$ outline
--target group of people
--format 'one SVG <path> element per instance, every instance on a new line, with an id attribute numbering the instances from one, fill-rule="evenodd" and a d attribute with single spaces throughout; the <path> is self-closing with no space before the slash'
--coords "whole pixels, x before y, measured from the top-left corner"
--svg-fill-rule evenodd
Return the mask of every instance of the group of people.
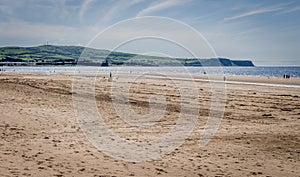
<path id="1" fill-rule="evenodd" d="M 283 77 L 285 79 L 289 79 L 290 77 L 290 75 L 286 74 L 284 74 Z"/>

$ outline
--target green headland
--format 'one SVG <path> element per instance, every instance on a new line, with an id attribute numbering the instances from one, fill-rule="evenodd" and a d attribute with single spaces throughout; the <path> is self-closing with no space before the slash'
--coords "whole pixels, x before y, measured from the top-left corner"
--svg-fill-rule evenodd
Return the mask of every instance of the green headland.
<path id="1" fill-rule="evenodd" d="M 90 48 L 86 48 L 81 46 L 63 46 L 45 45 L 34 47 L 4 47 L 0 48 L 0 65 L 23 65 L 27 66 L 38 65 L 75 65 L 77 64 L 95 66 L 114 66 L 118 65 L 133 66 L 255 66 L 251 60 L 233 60 L 226 58 L 197 59 L 193 58 L 175 58 L 152 56 L 121 52 L 113 52 L 106 50 Z"/>

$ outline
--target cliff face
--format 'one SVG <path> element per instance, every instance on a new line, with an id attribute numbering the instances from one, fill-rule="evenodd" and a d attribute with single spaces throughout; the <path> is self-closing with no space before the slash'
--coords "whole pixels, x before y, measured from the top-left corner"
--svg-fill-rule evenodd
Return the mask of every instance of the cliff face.
<path id="1" fill-rule="evenodd" d="M 232 66 L 250 66 L 248 67 L 254 66 L 253 62 L 249 60 L 232 60 L 231 63 L 232 61 Z"/>
<path id="2" fill-rule="evenodd" d="M 225 58 L 213 58 L 211 59 L 193 59 L 193 61 L 187 62 L 186 61 L 185 66 L 239 66 L 248 67 L 252 67 L 255 65 L 249 60 L 232 60 Z"/>
<path id="3" fill-rule="evenodd" d="M 182 58 L 175 58 L 152 56 L 143 55 L 120 52 L 113 52 L 106 50 L 87 48 L 79 46 L 60 46 L 44 45 L 46 46 L 30 47 L 6 47 L 0 48 L 0 65 L 4 65 L 5 63 L 12 64 L 12 62 L 16 63 L 21 62 L 25 65 L 27 64 L 30 65 L 34 64 L 39 65 L 76 64 L 80 59 L 80 64 L 86 65 L 99 66 L 123 65 L 132 66 L 254 66 L 251 60 L 232 60 L 225 58 L 200 59 Z M 84 55 L 81 54 L 84 50 Z"/>

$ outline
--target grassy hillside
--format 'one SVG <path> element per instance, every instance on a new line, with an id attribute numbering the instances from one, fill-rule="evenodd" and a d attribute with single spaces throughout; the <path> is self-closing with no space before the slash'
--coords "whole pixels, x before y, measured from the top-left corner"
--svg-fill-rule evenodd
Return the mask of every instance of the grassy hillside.
<path id="1" fill-rule="evenodd" d="M 134 66 L 138 65 L 147 66 L 183 66 L 181 65 L 190 66 L 253 66 L 252 61 L 233 61 L 229 59 L 224 58 L 210 59 L 204 59 L 198 60 L 194 59 L 174 58 L 151 56 L 141 55 L 128 53 L 118 52 L 111 52 L 107 50 L 96 49 L 90 48 L 86 48 L 79 46 L 64 46 L 42 45 L 44 46 L 30 47 L 4 47 L 0 48 L 0 62 L 20 62 L 37 63 L 41 64 L 46 63 L 73 63 L 73 64 L 77 63 L 80 57 L 80 62 L 87 64 L 91 64 L 100 65 L 98 64 L 107 65 L 125 65 Z"/>

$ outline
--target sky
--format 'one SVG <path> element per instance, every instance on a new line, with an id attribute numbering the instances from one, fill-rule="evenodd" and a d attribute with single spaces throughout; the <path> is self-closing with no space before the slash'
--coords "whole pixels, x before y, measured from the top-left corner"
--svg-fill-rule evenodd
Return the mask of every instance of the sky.
<path id="1" fill-rule="evenodd" d="M 129 1 L 123 0 L 15 0 L 0 0 L 0 46 L 35 46 L 49 43 L 55 45 L 76 45 L 87 46 L 96 39 L 98 34 L 125 20 L 150 16 L 163 17 L 173 19 L 180 23 L 184 24 L 199 32 L 205 40 L 213 49 L 218 57 L 225 57 L 233 59 L 250 59 L 258 66 L 300 66 L 300 0 L 189 0 L 133 0 Z M 144 39 L 132 42 L 117 49 L 121 51 L 148 54 L 181 57 L 190 57 L 184 50 L 176 48 L 165 40 Z M 115 30 L 111 36 L 101 40 L 101 45 L 91 47 L 110 49 L 110 42 L 132 34 L 139 34 L 140 30 L 146 30 L 136 23 L 131 23 L 130 26 L 123 25 L 119 31 Z M 155 23 L 155 27 L 151 28 L 151 24 L 147 24 L 147 31 L 156 30 L 166 31 L 172 36 L 185 36 L 184 40 L 195 46 L 201 46 L 189 35 L 189 31 L 181 31 L 172 25 Z M 209 57 L 204 55 L 200 57 Z"/>

